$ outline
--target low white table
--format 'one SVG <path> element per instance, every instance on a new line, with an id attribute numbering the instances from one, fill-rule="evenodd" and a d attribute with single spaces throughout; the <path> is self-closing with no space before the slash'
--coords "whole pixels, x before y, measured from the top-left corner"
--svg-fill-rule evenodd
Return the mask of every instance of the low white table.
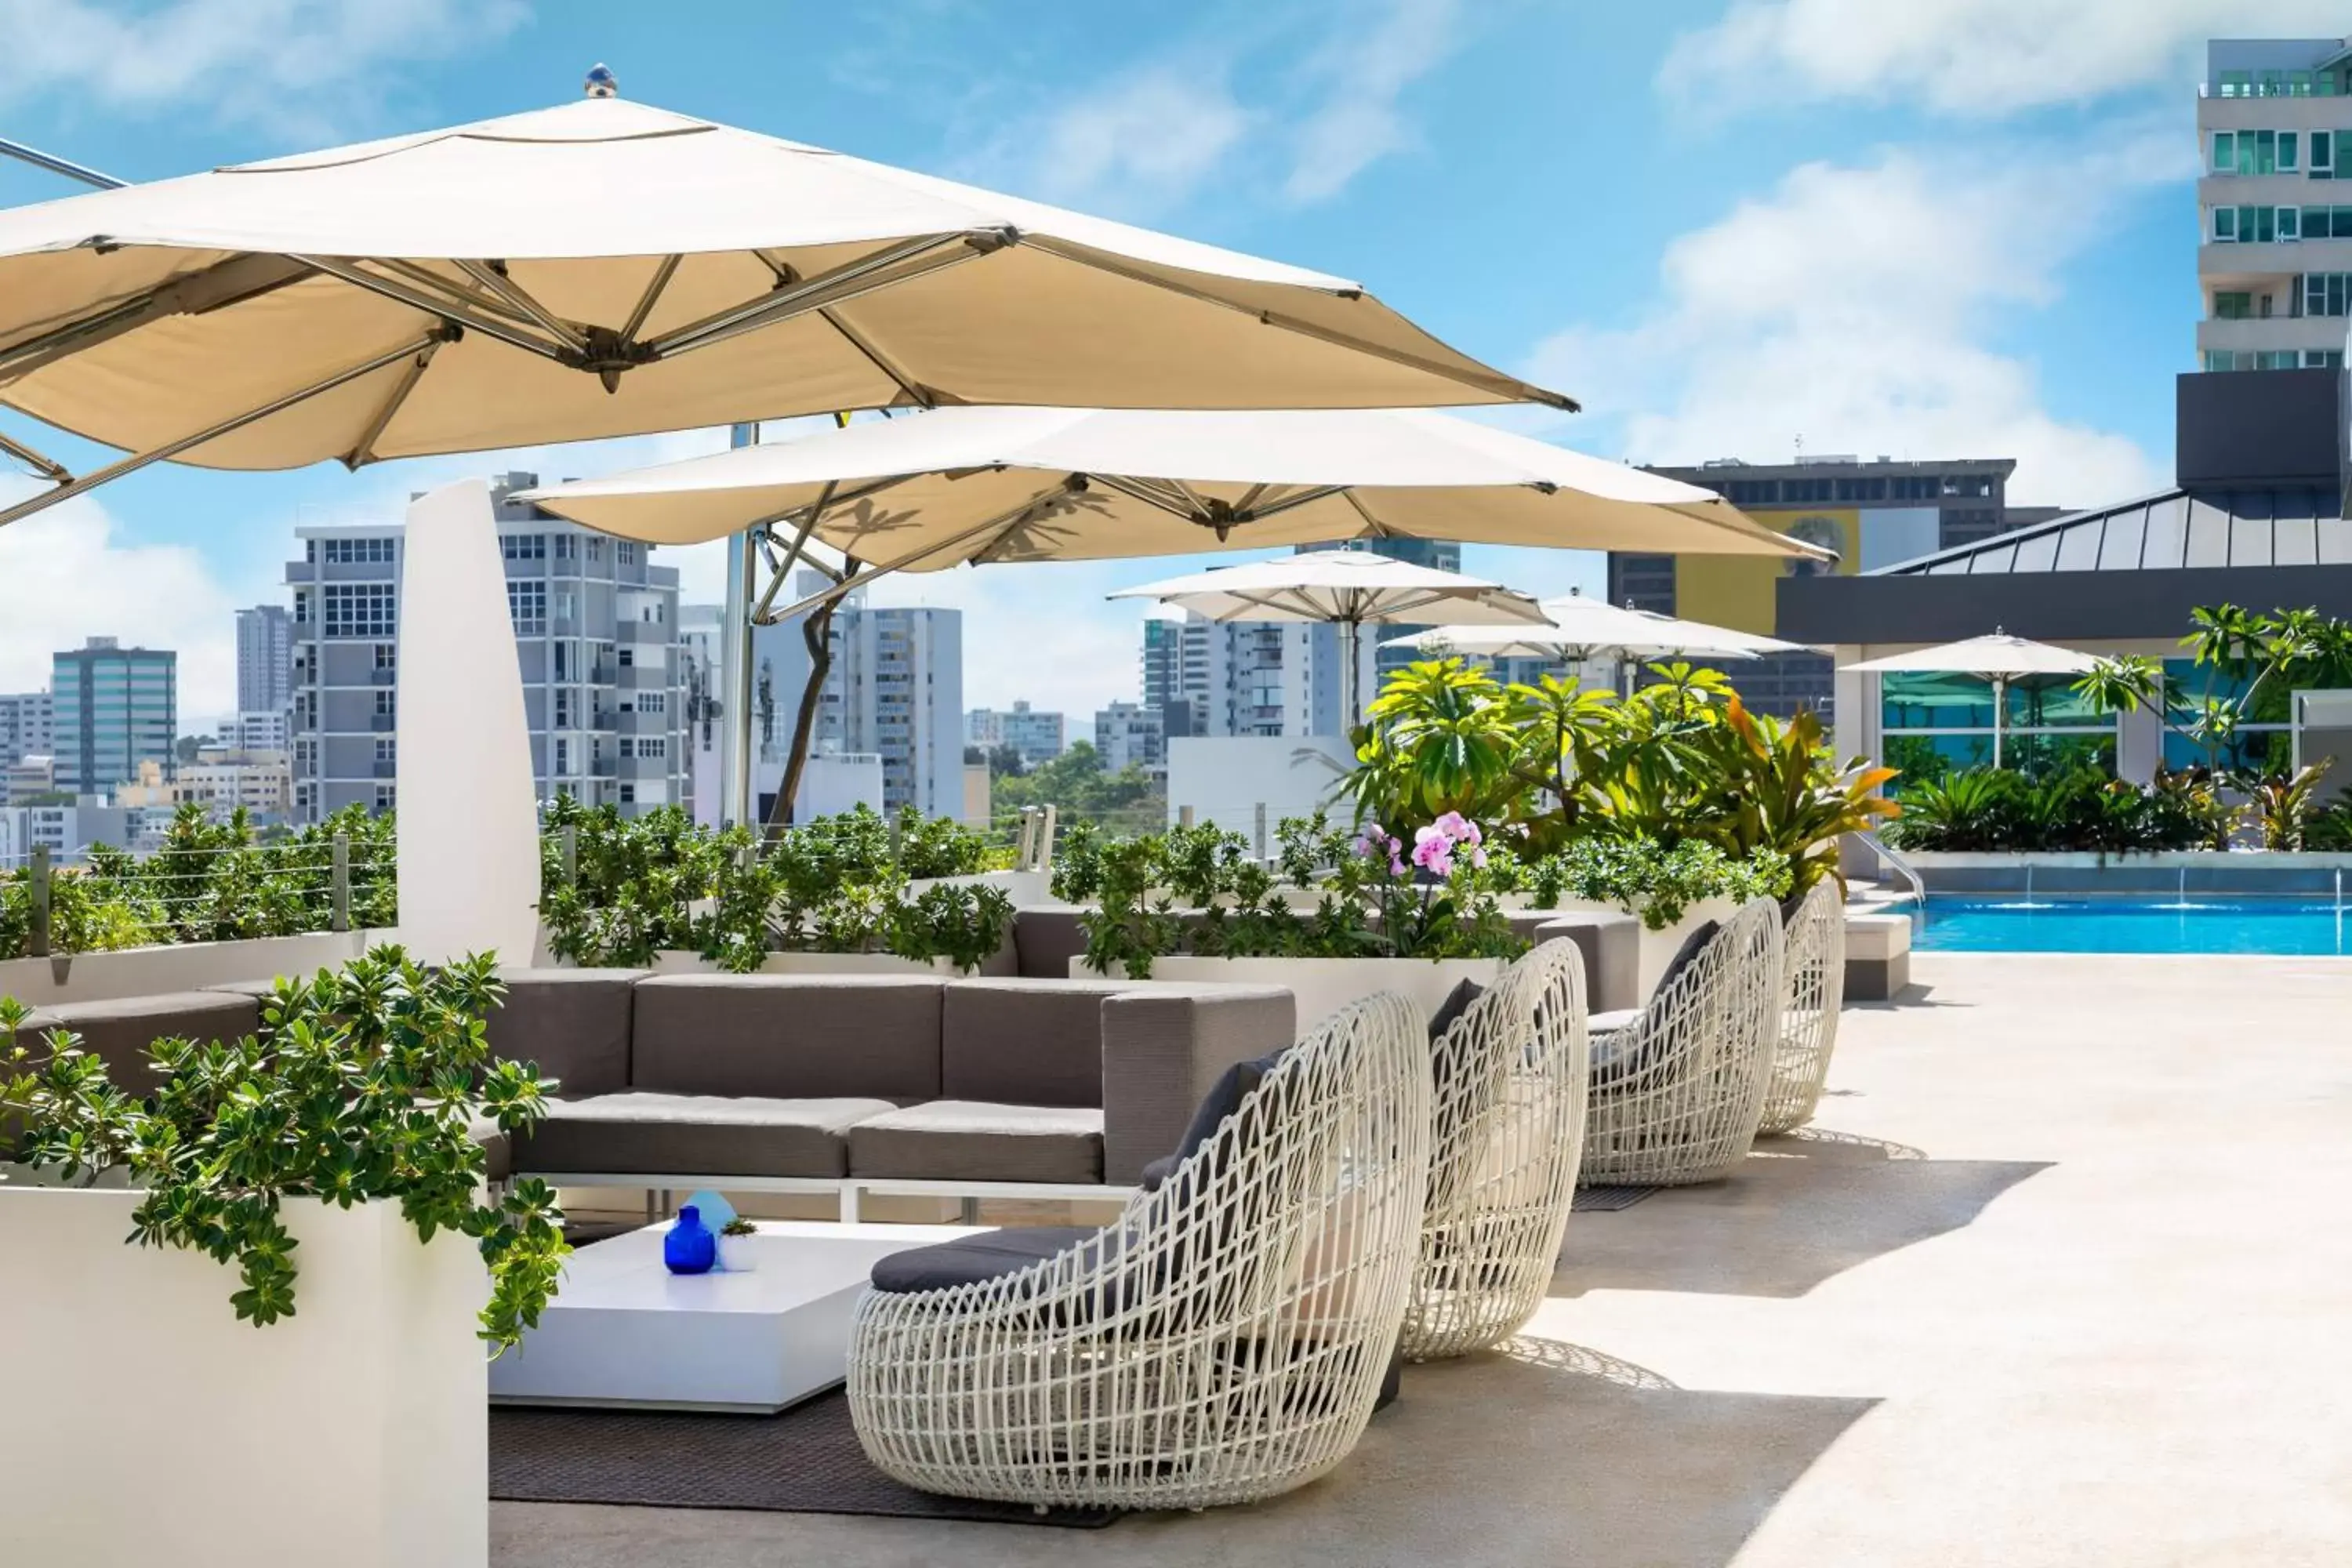
<path id="1" fill-rule="evenodd" d="M 750 1272 L 672 1276 L 661 1259 L 667 1221 L 580 1248 L 568 1258 L 564 1279 L 536 1328 L 489 1366 L 492 1402 L 773 1413 L 843 1382 L 854 1310 L 876 1261 L 894 1253 L 976 1234 L 992 1227 L 766 1221 L 749 1240 L 757 1266 Z"/>

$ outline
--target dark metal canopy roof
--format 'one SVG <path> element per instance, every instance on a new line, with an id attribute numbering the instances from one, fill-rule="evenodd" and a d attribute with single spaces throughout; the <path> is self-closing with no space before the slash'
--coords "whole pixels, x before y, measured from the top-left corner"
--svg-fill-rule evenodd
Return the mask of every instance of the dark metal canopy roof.
<path id="1" fill-rule="evenodd" d="M 2337 497 L 2324 488 L 2300 488 L 2271 490 L 2171 489 L 2095 510 L 2077 513 L 1879 569 L 1871 575 L 1900 576 L 2352 564 L 2352 523 L 2342 517 Z"/>

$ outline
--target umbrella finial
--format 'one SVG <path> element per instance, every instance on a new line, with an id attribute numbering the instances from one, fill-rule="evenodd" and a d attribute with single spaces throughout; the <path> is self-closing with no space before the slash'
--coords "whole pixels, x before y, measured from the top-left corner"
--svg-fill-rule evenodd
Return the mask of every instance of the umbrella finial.
<path id="1" fill-rule="evenodd" d="M 599 62 L 591 67 L 584 79 L 583 88 L 585 96 L 592 99 L 606 99 L 618 97 L 618 88 L 616 77 L 605 64 Z"/>

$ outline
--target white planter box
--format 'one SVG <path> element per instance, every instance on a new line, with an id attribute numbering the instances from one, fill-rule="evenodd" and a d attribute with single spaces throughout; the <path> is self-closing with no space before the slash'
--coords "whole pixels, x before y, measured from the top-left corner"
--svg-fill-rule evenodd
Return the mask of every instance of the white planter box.
<path id="1" fill-rule="evenodd" d="M 952 976 L 960 973 L 950 960 L 915 961 L 887 953 L 772 952 L 757 972 L 765 974 L 919 974 L 941 973 Z M 722 971 L 693 952 L 666 951 L 656 953 L 653 972 L 662 974 L 715 973 Z"/>
<path id="2" fill-rule="evenodd" d="M 1150 980 L 1138 983 L 1224 984 L 1286 987 L 1295 994 L 1298 1032 L 1351 1003 L 1380 992 L 1397 992 L 1411 1000 L 1424 1016 L 1434 1014 L 1460 981 L 1466 978 L 1484 985 L 1492 984 L 1503 962 L 1496 959 L 1453 959 L 1341 958 L 1319 959 L 1165 956 L 1152 960 Z M 1070 961 L 1073 978 L 1101 978 L 1079 958 Z"/>
<path id="3" fill-rule="evenodd" d="M 0 994 L 37 1005 L 122 999 L 285 975 L 310 976 L 321 968 L 337 969 L 370 946 L 395 939 L 394 932 L 352 931 L 234 942 L 159 945 L 107 952 L 0 962 Z"/>
<path id="4" fill-rule="evenodd" d="M 1686 907 L 1681 921 L 1656 931 L 1643 924 L 1639 930 L 1637 972 L 1640 994 L 1645 1001 L 1655 989 L 1661 976 L 1694 928 L 1706 921 L 1727 921 L 1740 907 L 1736 900 L 1720 898 L 1701 900 Z M 1561 913 L 1588 910 L 1627 914 L 1635 913 L 1622 905 L 1596 900 L 1563 899 L 1558 907 Z"/>
<path id="5" fill-rule="evenodd" d="M 0 1563 L 98 1568 L 410 1568 L 488 1563 L 487 1347 L 475 1337 L 488 1282 L 473 1241 L 445 1232 L 426 1247 L 390 1202 L 341 1212 L 311 1200 L 289 1200 L 282 1212 L 297 1245 L 296 1314 L 263 1329 L 237 1321 L 229 1303 L 237 1274 L 197 1252 L 124 1246 L 138 1193 L 42 1189 L 0 1186 L 0 1345 L 8 1346 L 7 1397 L 15 1417 L 0 1439 Z"/>

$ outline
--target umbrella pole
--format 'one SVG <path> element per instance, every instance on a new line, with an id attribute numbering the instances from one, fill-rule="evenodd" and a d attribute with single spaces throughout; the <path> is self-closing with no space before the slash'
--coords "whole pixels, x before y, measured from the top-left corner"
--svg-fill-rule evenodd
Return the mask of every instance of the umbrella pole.
<path id="1" fill-rule="evenodd" d="M 753 819 L 753 717 L 751 698 L 754 657 L 754 603 L 760 529 L 756 525 L 733 538 L 728 559 L 725 610 L 722 622 L 726 642 L 720 651 L 722 689 L 719 707 L 725 722 L 719 813 L 720 826 L 750 826 Z M 730 445 L 738 448 L 758 444 L 759 428 L 756 423 L 733 426 Z"/>
<path id="2" fill-rule="evenodd" d="M 1359 667 L 1361 623 L 1352 619 L 1342 619 L 1339 624 L 1341 648 L 1340 689 L 1343 736 L 1351 732 L 1361 720 Z"/>
<path id="3" fill-rule="evenodd" d="M 2002 748 L 2006 680 L 2005 676 L 1996 675 L 1992 679 L 1995 711 L 1993 731 L 1993 766 L 1997 769 L 2002 766 Z"/>

